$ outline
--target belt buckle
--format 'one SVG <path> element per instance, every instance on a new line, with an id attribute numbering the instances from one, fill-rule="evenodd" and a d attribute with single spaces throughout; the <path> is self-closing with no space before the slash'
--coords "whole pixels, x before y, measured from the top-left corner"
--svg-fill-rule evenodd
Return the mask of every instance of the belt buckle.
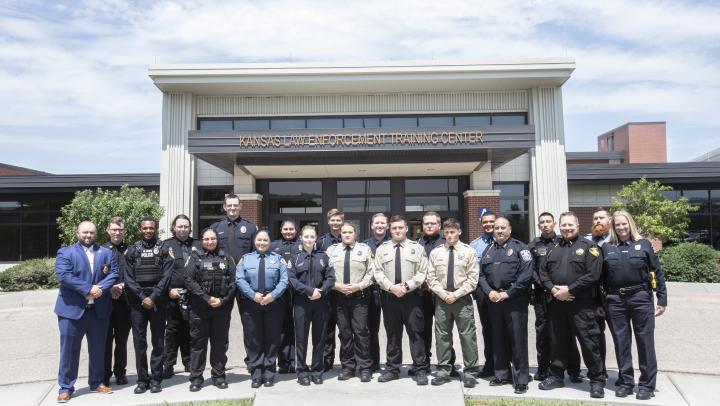
<path id="1" fill-rule="evenodd" d="M 620 295 L 624 295 L 626 292 L 627 291 L 626 288 L 620 288 L 619 287 L 618 292 Z"/>

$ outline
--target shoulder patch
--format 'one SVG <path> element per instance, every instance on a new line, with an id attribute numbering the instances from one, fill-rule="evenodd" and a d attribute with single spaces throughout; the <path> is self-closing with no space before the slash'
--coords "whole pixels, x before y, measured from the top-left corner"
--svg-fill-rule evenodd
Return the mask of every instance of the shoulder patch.
<path id="1" fill-rule="evenodd" d="M 590 254 L 596 257 L 600 256 L 599 255 L 599 251 L 597 247 L 595 245 L 588 250 Z"/>
<path id="2" fill-rule="evenodd" d="M 522 261 L 528 262 L 532 260 L 532 255 L 528 249 L 524 249 L 520 251 L 521 258 L 524 260 Z"/>

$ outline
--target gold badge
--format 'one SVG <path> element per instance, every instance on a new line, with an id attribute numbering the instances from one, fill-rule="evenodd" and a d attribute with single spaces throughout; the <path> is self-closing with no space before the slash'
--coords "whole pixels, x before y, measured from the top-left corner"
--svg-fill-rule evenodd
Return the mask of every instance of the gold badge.
<path id="1" fill-rule="evenodd" d="M 109 272 L 109 265 L 107 264 L 103 264 L 102 269 L 103 274 L 106 274 L 106 276 Z"/>
<path id="2" fill-rule="evenodd" d="M 226 268 L 226 264 L 223 262 L 222 261 L 219 265 L 219 269 L 221 270 L 225 270 Z"/>
<path id="3" fill-rule="evenodd" d="M 599 256 L 599 251 L 597 247 L 592 247 L 589 249 L 589 253 L 594 256 L 597 257 Z"/>
<path id="4" fill-rule="evenodd" d="M 579 256 L 584 254 L 584 250 L 582 248 L 578 248 L 575 252 L 577 256 L 578 255 Z"/>

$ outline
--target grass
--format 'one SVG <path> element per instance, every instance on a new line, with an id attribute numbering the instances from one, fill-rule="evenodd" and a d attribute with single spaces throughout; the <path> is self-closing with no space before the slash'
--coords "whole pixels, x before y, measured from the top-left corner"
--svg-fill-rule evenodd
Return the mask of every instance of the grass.
<path id="1" fill-rule="evenodd" d="M 576 406 L 585 405 L 600 406 L 605 404 L 590 402 L 551 401 L 549 400 L 523 399 L 506 399 L 502 398 L 494 399 L 470 398 L 465 398 L 465 406 Z"/>
<path id="2" fill-rule="evenodd" d="M 237 400 L 227 400 L 205 401 L 194 402 L 174 403 L 170 404 L 173 406 L 252 406 L 253 402 L 253 399 L 241 399 Z"/>

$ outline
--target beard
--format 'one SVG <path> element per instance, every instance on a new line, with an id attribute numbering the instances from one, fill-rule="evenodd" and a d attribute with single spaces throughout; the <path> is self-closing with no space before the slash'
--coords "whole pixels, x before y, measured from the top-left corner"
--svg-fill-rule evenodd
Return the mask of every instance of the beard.
<path id="1" fill-rule="evenodd" d="M 597 237 L 604 237 L 608 234 L 609 230 L 609 226 L 608 226 L 604 224 L 593 224 L 591 232 L 592 236 Z"/>

